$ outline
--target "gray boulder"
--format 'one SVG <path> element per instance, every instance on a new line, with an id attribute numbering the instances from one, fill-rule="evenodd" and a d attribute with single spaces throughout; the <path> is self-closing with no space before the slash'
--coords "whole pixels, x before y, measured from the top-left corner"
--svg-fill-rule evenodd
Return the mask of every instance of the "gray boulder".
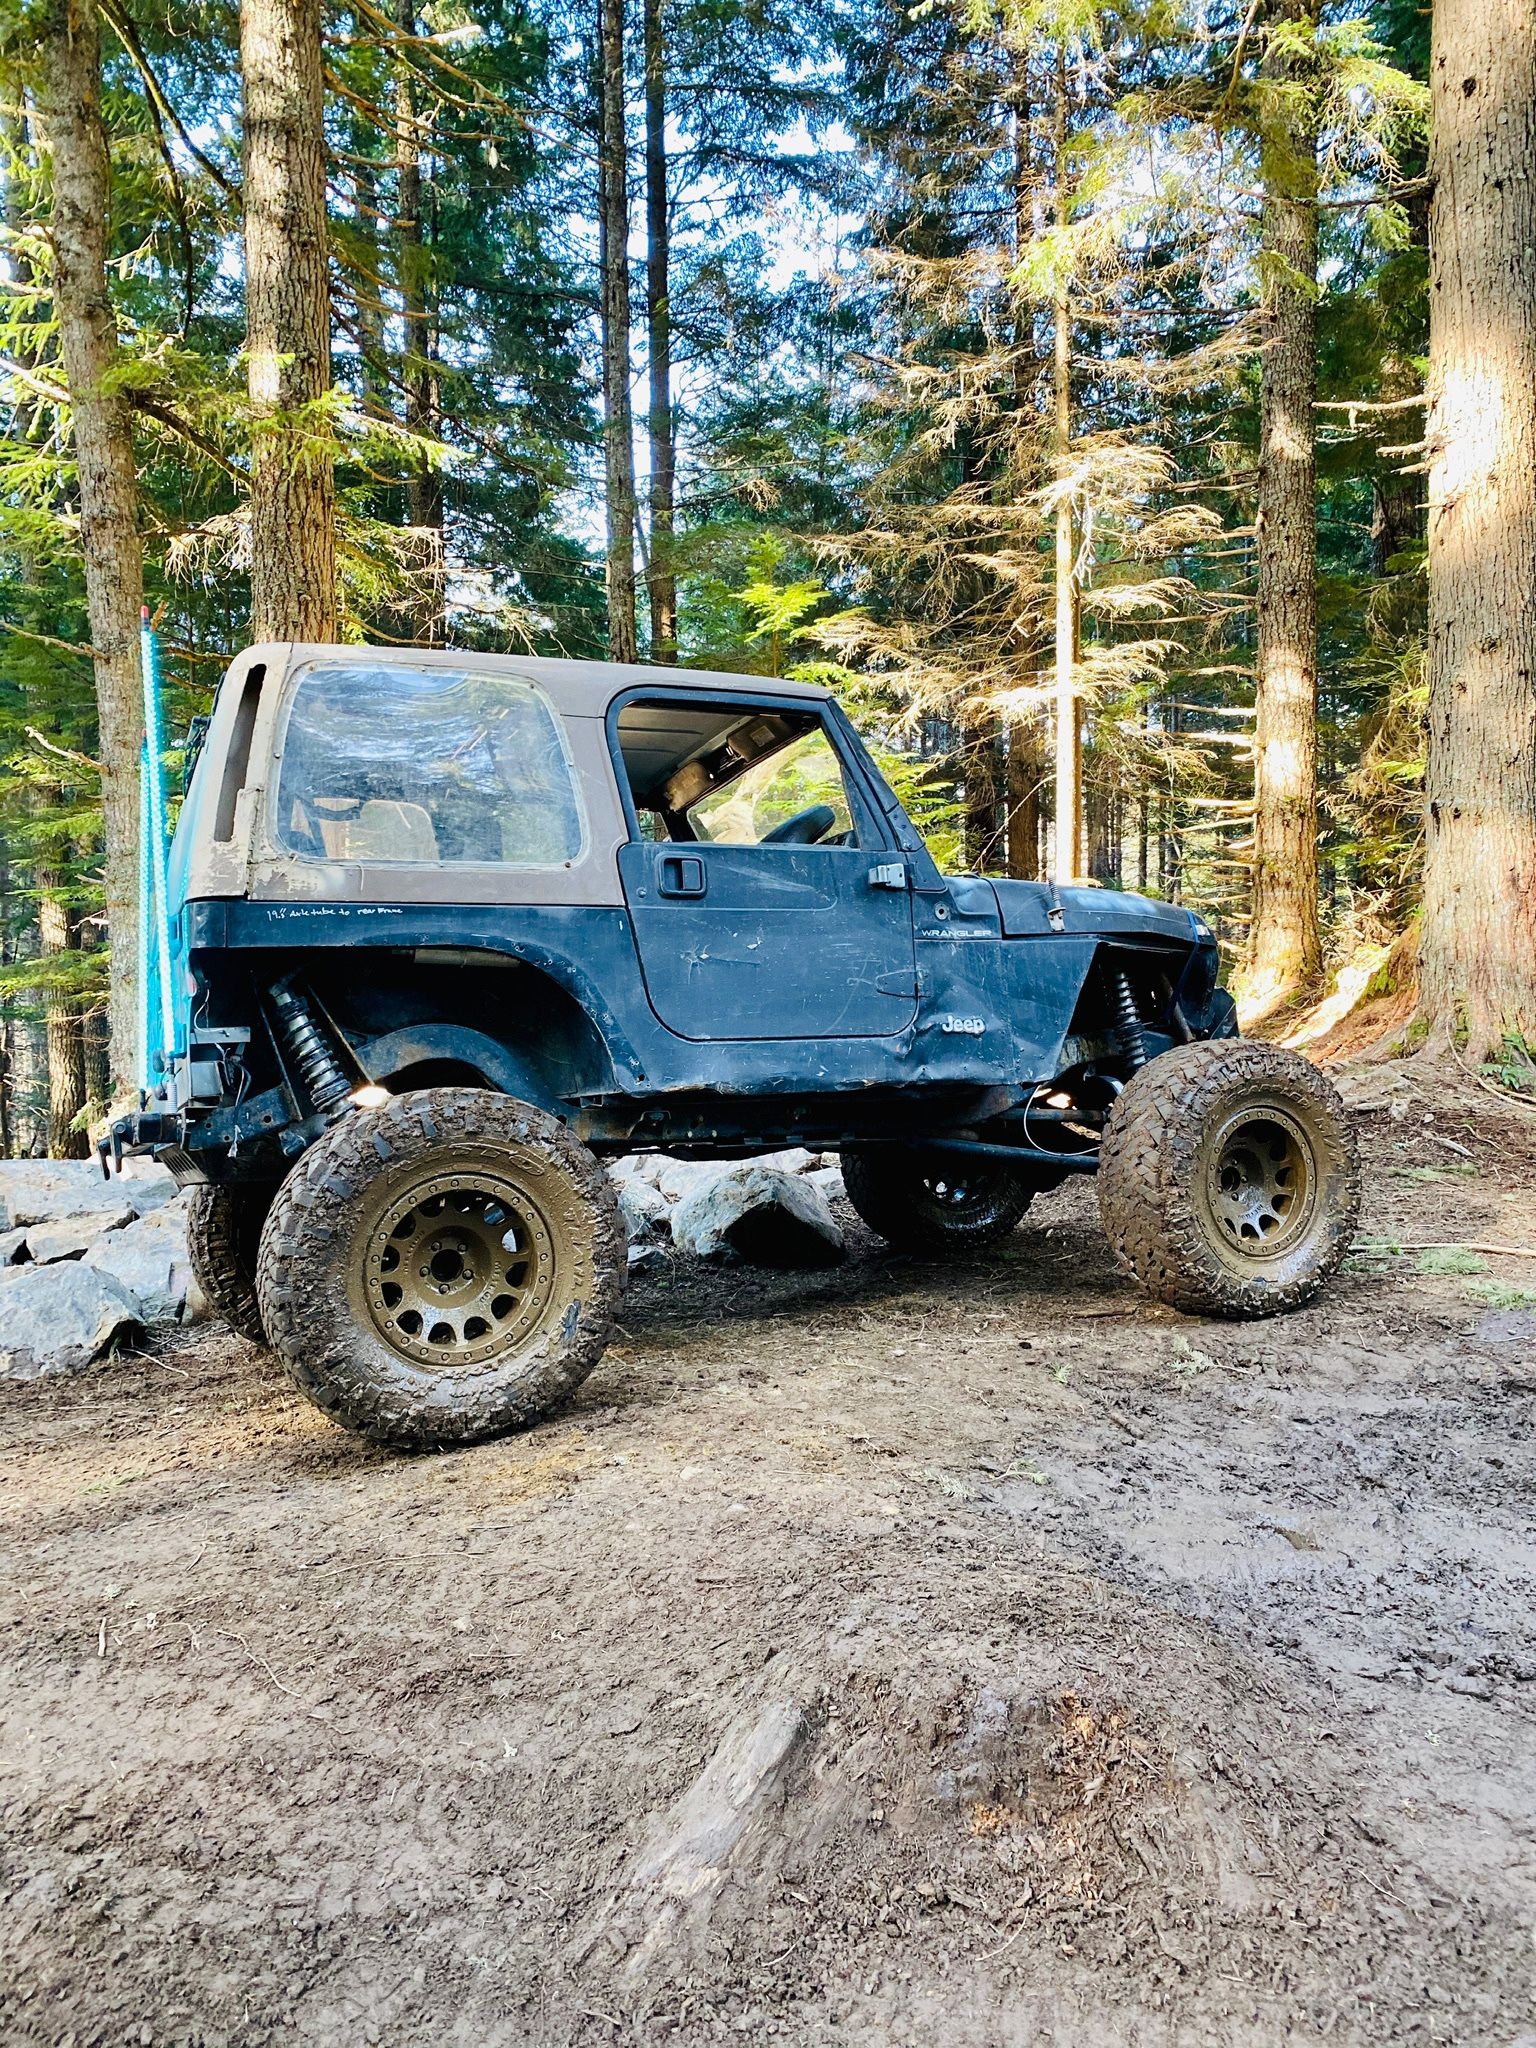
<path id="1" fill-rule="evenodd" d="M 75 1260 L 16 1268 L 0 1286 L 0 1377 L 28 1380 L 46 1375 L 77 1371 L 90 1364 L 121 1339 L 136 1333 L 142 1319 L 137 1303 L 116 1280 Z"/>
<path id="2" fill-rule="evenodd" d="M 141 1215 L 173 1198 L 176 1186 L 167 1171 L 146 1160 L 125 1160 L 123 1173 L 107 1183 L 94 1160 L 0 1160 L 0 1232 L 85 1215 L 113 1206 L 128 1206 Z"/>
<path id="3" fill-rule="evenodd" d="M 670 1203 L 683 1201 L 730 1170 L 730 1163 L 716 1160 L 695 1160 L 659 1158 L 652 1169 L 644 1174 Z"/>
<path id="4" fill-rule="evenodd" d="M 629 1178 L 619 1183 L 618 1200 L 630 1244 L 635 1247 L 669 1236 L 672 1209 L 669 1201 L 655 1187 L 637 1178 Z"/>
<path id="5" fill-rule="evenodd" d="M 134 1222 L 137 1211 L 120 1202 L 115 1205 L 65 1217 L 55 1221 L 27 1226 L 22 1234 L 28 1259 L 39 1264 L 77 1258 L 87 1251 L 103 1236 Z"/>
<path id="6" fill-rule="evenodd" d="M 735 1254 L 752 1263 L 775 1268 L 824 1267 L 838 1262 L 844 1254 L 844 1236 L 822 1193 L 802 1177 L 754 1161 L 714 1168 L 711 1175 L 680 1200 L 671 1220 L 674 1241 L 679 1248 L 709 1259 Z"/>
<path id="7" fill-rule="evenodd" d="M 210 1311 L 195 1282 L 188 1253 L 185 1203 L 178 1202 L 161 1208 L 99 1238 L 85 1254 L 84 1263 L 122 1288 L 136 1302 L 141 1320 L 146 1324 L 191 1323 L 202 1320 Z"/>
<path id="8" fill-rule="evenodd" d="M 753 1163 L 795 1175 L 803 1174 L 818 1166 L 821 1157 L 799 1146 L 778 1152 L 762 1155 Z"/>
<path id="9" fill-rule="evenodd" d="M 168 1170 L 148 1157 L 133 1157 L 122 1160 L 113 1178 L 113 1185 L 141 1216 L 173 1202 L 180 1191 Z"/>
<path id="10" fill-rule="evenodd" d="M 662 1171 L 673 1163 L 663 1155 L 652 1153 L 639 1155 L 624 1155 L 607 1163 L 607 1171 L 617 1185 L 633 1180 L 656 1187 Z"/>

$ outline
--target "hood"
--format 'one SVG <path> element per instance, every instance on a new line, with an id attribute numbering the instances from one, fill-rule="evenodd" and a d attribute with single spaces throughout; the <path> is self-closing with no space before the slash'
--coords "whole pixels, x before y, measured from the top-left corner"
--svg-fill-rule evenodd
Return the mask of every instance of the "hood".
<path id="1" fill-rule="evenodd" d="M 1190 910 L 1131 893 L 1088 887 L 1058 887 L 1048 883 L 1003 880 L 992 883 L 997 899 L 1005 937 L 1047 937 L 1059 932 L 1160 939 L 1190 947 L 1210 939 L 1209 927 Z"/>

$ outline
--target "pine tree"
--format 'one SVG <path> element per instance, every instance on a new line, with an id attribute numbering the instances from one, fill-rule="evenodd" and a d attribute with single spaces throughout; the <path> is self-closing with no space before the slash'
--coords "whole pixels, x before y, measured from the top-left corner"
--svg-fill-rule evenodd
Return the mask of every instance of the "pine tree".
<path id="1" fill-rule="evenodd" d="M 1528 0 L 1438 0 L 1432 44 L 1431 399 L 1428 424 L 1430 592 L 1428 818 L 1422 982 L 1424 1012 L 1436 1027 L 1464 1039 L 1474 1061 L 1512 1039 L 1530 1059 L 1536 1036 L 1536 195 L 1527 171 L 1536 136 L 1536 12 Z"/>
<path id="2" fill-rule="evenodd" d="M 38 110 L 51 180 L 52 293 L 72 414 L 81 535 L 98 708 L 107 918 L 111 952 L 111 1059 L 114 1084 L 126 1088 L 137 1066 L 135 966 L 137 921 L 139 738 L 142 727 L 138 641 L 144 575 L 137 521 L 138 487 L 130 405 L 112 379 L 121 359 L 105 270 L 111 217 L 110 159 L 101 108 L 101 62 L 96 12 L 86 0 L 49 0 L 40 20 Z"/>
<path id="3" fill-rule="evenodd" d="M 1316 20 L 1313 0 L 1279 0 L 1264 69 L 1271 96 L 1262 135 L 1261 172 L 1264 187 L 1260 254 L 1264 310 L 1258 493 L 1258 656 L 1252 921 L 1243 982 L 1246 1008 L 1259 1015 L 1316 977 L 1321 965 L 1318 839 L 1316 394 L 1318 222 L 1317 140 L 1311 81 Z"/>
<path id="4" fill-rule="evenodd" d="M 251 637 L 255 640 L 332 641 L 337 635 L 336 505 L 330 419 L 330 309 L 320 0 L 243 0 L 240 9 L 248 382 L 253 415 L 250 490 Z"/>
<path id="5" fill-rule="evenodd" d="M 631 392 L 631 311 L 629 269 L 629 162 L 625 20 L 625 0 L 598 0 L 597 65 L 599 274 L 603 392 L 609 653 L 616 662 L 638 660 L 634 562 L 636 507 Z"/>

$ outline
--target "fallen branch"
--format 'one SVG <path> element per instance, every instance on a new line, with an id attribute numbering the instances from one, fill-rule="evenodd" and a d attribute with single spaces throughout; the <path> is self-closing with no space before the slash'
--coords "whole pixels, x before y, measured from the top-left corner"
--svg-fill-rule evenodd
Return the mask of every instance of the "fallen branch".
<path id="1" fill-rule="evenodd" d="M 1536 1247 L 1515 1247 L 1494 1244 L 1453 1242 L 1378 1242 L 1366 1239 L 1356 1239 L 1350 1249 L 1394 1256 L 1427 1251 L 1461 1251 L 1491 1256 L 1536 1258 Z"/>

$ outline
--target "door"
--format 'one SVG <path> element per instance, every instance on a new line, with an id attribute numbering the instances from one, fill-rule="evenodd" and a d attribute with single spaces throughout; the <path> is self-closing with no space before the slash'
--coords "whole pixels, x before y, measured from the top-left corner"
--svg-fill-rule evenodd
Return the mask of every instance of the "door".
<path id="1" fill-rule="evenodd" d="M 703 700 L 681 693 L 632 700 L 618 713 L 616 736 L 629 787 L 635 836 L 620 852 L 621 875 L 649 1002 L 662 1023 L 679 1035 L 697 1041 L 890 1036 L 912 1024 L 916 1010 L 914 938 L 905 859 L 885 845 L 856 778 L 849 776 L 818 709 L 792 700 Z"/>

